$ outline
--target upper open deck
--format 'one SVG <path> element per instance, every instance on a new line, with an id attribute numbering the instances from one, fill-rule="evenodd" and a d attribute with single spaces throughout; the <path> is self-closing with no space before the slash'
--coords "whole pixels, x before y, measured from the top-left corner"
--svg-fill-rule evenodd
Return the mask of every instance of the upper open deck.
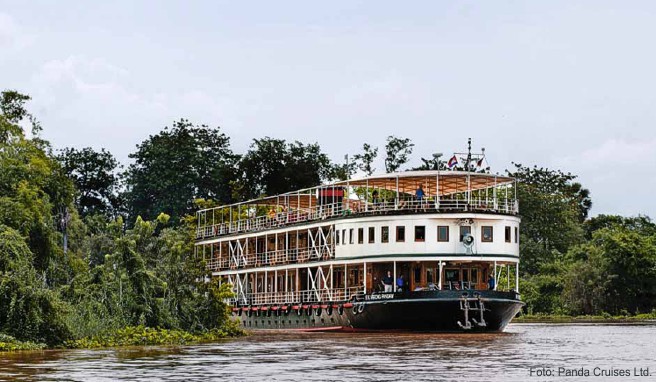
<path id="1" fill-rule="evenodd" d="M 483 212 L 515 215 L 518 211 L 514 178 L 491 174 L 456 171 L 438 171 L 433 170 L 403 172 L 370 176 L 361 178 L 335 182 L 315 187 L 223 206 L 197 211 L 197 240 L 204 240 L 220 236 L 248 232 L 256 232 L 291 225 L 329 219 L 380 214 L 405 214 L 433 212 Z"/>

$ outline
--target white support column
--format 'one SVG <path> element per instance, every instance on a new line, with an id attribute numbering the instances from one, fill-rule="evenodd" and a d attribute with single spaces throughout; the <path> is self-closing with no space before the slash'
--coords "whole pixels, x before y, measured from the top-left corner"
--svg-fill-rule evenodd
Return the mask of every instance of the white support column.
<path id="1" fill-rule="evenodd" d="M 395 205 L 395 210 L 398 209 L 399 199 L 399 183 L 398 174 L 395 179 L 396 179 L 396 188 Z"/>
<path id="2" fill-rule="evenodd" d="M 393 291 L 396 292 L 397 290 L 397 286 L 396 279 L 398 278 L 397 271 L 396 261 L 394 261 L 393 264 L 393 275 L 394 279 L 393 284 Z"/>
<path id="3" fill-rule="evenodd" d="M 367 291 L 367 264 L 368 263 L 364 262 L 363 283 L 363 287 L 365 295 Z"/>
<path id="4" fill-rule="evenodd" d="M 274 291 L 277 295 L 278 289 L 278 274 L 276 269 L 274 272 Z"/>
<path id="5" fill-rule="evenodd" d="M 365 202 L 365 212 L 368 212 L 369 210 L 369 205 L 368 201 L 369 195 L 369 181 L 368 177 L 366 181 L 365 194 L 364 200 Z"/>
<path id="6" fill-rule="evenodd" d="M 333 265 L 331 262 L 330 267 L 330 289 L 332 290 L 334 289 L 334 285 L 333 280 L 334 279 L 333 274 Z"/>
<path id="7" fill-rule="evenodd" d="M 438 210 L 439 210 L 440 206 L 440 202 L 439 201 L 440 197 L 439 188 L 439 157 L 438 159 L 437 171 L 436 180 L 436 185 L 435 204 L 435 209 Z"/>
<path id="8" fill-rule="evenodd" d="M 515 276 L 516 280 L 515 281 L 516 283 L 515 290 L 518 294 L 519 292 L 519 262 L 517 262 L 515 268 Z"/>
<path id="9" fill-rule="evenodd" d="M 445 264 L 441 261 L 438 262 L 439 266 L 439 282 L 438 289 L 441 290 L 442 290 L 442 278 L 443 264 Z"/>
<path id="10" fill-rule="evenodd" d="M 494 261 L 494 271 L 493 275 L 495 283 L 494 289 L 496 292 L 498 283 L 497 276 L 497 263 L 498 262 Z"/>

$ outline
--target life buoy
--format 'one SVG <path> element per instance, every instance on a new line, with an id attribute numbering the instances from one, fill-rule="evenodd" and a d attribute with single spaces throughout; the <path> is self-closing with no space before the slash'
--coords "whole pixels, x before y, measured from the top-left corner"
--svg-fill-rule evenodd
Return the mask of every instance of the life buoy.
<path id="1" fill-rule="evenodd" d="M 300 316 L 302 315 L 302 309 L 300 306 L 297 310 L 297 315 Z"/>
<path id="2" fill-rule="evenodd" d="M 338 313 L 340 316 L 344 314 L 344 306 L 342 305 L 341 304 L 338 308 Z"/>
<path id="3" fill-rule="evenodd" d="M 358 312 L 359 314 L 363 312 L 365 308 L 364 303 L 363 303 L 359 305 L 358 308 Z"/>
<path id="4" fill-rule="evenodd" d="M 333 312 L 333 308 L 331 304 L 326 310 L 326 314 L 329 316 L 331 316 Z"/>
<path id="5" fill-rule="evenodd" d="M 321 307 L 317 307 L 315 310 L 315 314 L 316 316 L 320 316 L 322 311 L 322 308 Z"/>

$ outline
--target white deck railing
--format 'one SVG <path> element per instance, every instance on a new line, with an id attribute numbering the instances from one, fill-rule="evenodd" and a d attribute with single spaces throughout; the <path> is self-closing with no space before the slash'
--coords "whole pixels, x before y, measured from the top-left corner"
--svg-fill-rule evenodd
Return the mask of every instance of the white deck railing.
<path id="1" fill-rule="evenodd" d="M 316 206 L 303 210 L 284 211 L 269 215 L 242 219 L 235 221 L 205 225 L 198 228 L 196 234 L 196 239 L 204 239 L 231 234 L 262 231 L 305 222 L 321 221 L 332 218 L 356 215 L 361 216 L 395 213 L 460 212 L 491 212 L 507 214 L 518 214 L 518 201 L 511 199 L 473 199 L 469 201 L 457 199 L 440 199 L 437 203 L 433 200 L 425 199 L 421 200 L 415 199 L 395 199 L 370 202 L 366 202 L 355 200 L 351 200 L 341 203 Z"/>
<path id="2" fill-rule="evenodd" d="M 329 260 L 334 252 L 334 246 L 329 244 L 327 249 L 325 246 L 297 248 L 293 248 L 257 253 L 248 253 L 235 256 L 236 260 L 229 254 L 224 254 L 220 257 L 213 257 L 206 260 L 207 269 L 211 271 L 217 271 L 229 269 L 236 269 L 246 267 L 271 266 L 294 263 L 303 263 L 311 261 Z"/>
<path id="3" fill-rule="evenodd" d="M 348 288 L 339 288 L 295 291 L 293 292 L 264 292 L 250 293 L 246 294 L 246 301 L 242 298 L 233 298 L 228 301 L 233 305 L 237 302 L 242 305 L 276 305 L 289 304 L 316 303 L 338 301 L 349 301 L 355 296 L 363 294 L 363 287 L 350 287 Z"/>

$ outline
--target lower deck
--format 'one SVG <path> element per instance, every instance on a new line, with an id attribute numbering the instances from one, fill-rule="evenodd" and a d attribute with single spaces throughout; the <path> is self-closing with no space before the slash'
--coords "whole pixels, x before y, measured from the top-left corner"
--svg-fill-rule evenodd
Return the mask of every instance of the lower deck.
<path id="1" fill-rule="evenodd" d="M 350 301 L 379 293 L 403 293 L 429 291 L 518 291 L 518 264 L 509 262 L 469 261 L 389 261 L 380 258 L 377 262 L 347 263 L 340 263 L 336 261 L 318 266 L 309 264 L 303 267 L 270 270 L 265 268 L 246 272 L 224 274 L 219 276 L 222 281 L 234 285 L 235 297 L 231 302 L 232 306 L 246 307 L 250 306 L 268 309 L 287 304 L 324 303 L 334 303 Z"/>
<path id="2" fill-rule="evenodd" d="M 385 293 L 378 292 L 364 296 L 351 302 L 339 303 L 289 304 L 278 306 L 254 307 L 233 307 L 233 314 L 245 329 L 257 330 L 346 331 L 483 331 L 502 331 L 522 306 L 518 293 L 511 292 L 487 291 L 448 291 L 428 291 Z"/>

